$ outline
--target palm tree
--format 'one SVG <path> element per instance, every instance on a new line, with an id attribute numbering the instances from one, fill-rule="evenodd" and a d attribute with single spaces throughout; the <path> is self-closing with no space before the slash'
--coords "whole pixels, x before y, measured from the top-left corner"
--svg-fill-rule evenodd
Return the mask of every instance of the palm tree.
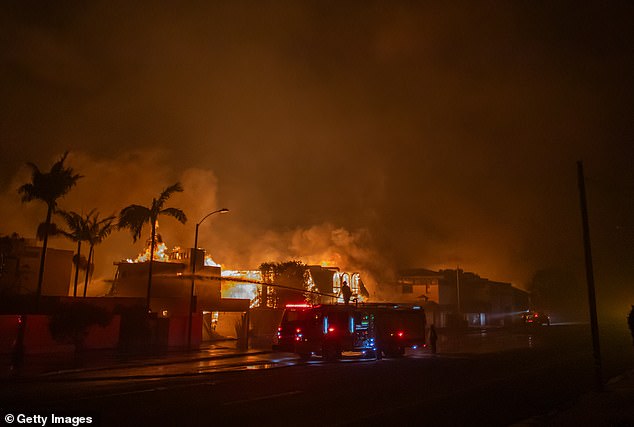
<path id="1" fill-rule="evenodd" d="M 159 215 L 163 215 L 172 216 L 182 223 L 186 223 L 187 219 L 185 214 L 182 210 L 175 208 L 163 208 L 164 204 L 174 192 L 183 192 L 181 184 L 177 182 L 171 186 L 167 187 L 160 195 L 158 199 L 154 198 L 150 207 L 135 205 L 131 205 L 121 210 L 119 216 L 118 229 L 127 228 L 131 231 L 134 243 L 140 238 L 143 226 L 148 222 L 151 227 L 151 241 L 149 267 L 146 306 L 146 312 L 150 313 L 150 302 L 152 278 L 152 267 L 156 238 L 156 225 Z"/>
<path id="2" fill-rule="evenodd" d="M 69 152 L 65 152 L 59 161 L 52 166 L 49 172 L 41 172 L 35 164 L 31 163 L 26 163 L 32 169 L 31 178 L 31 182 L 23 185 L 18 189 L 18 193 L 22 195 L 22 202 L 29 202 L 33 200 L 40 200 L 47 204 L 47 211 L 45 223 L 46 225 L 43 232 L 43 240 L 36 294 L 38 303 L 41 295 L 44 273 L 45 259 L 48 241 L 48 237 L 51 221 L 51 217 L 57 206 L 57 200 L 67 194 L 70 190 L 82 176 L 74 173 L 73 169 L 64 167 L 64 162 Z"/>
<path id="3" fill-rule="evenodd" d="M 81 245 L 83 241 L 89 241 L 89 219 L 94 214 L 94 209 L 85 216 L 85 217 L 73 211 L 57 211 L 56 213 L 62 217 L 66 223 L 69 231 L 61 231 L 62 234 L 71 240 L 77 242 L 77 252 L 74 258 L 75 270 L 73 293 L 73 297 L 77 297 L 77 289 L 81 257 Z"/>
<path id="4" fill-rule="evenodd" d="M 117 218 L 113 215 L 107 217 L 101 220 L 98 219 L 99 215 L 97 212 L 92 218 L 88 216 L 87 220 L 88 241 L 90 246 L 87 265 L 83 295 L 84 299 L 86 296 L 87 288 L 92 271 L 92 267 L 94 264 L 94 246 L 101 243 L 112 231 L 113 227 L 113 221 Z"/>

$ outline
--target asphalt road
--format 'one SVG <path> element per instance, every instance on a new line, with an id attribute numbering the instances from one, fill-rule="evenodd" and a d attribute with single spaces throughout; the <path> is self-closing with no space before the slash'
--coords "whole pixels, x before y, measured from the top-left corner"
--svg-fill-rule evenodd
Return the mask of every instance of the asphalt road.
<path id="1" fill-rule="evenodd" d="M 476 333 L 465 336 L 441 336 L 438 355 L 432 355 L 424 350 L 411 352 L 401 359 L 365 360 L 351 357 L 337 363 L 327 363 L 317 359 L 302 364 L 291 354 L 279 353 L 222 360 L 202 361 L 147 367 L 124 368 L 104 371 L 77 372 L 3 384 L 0 390 L 3 414 L 46 415 L 52 413 L 73 416 L 91 416 L 93 423 L 110 426 L 131 425 L 215 425 L 303 425 L 435 425 L 504 426 L 563 405 L 593 387 L 594 369 L 587 326 L 553 326 L 533 331 Z M 602 335 L 604 376 L 608 378 L 634 366 L 630 337 L 619 330 Z"/>

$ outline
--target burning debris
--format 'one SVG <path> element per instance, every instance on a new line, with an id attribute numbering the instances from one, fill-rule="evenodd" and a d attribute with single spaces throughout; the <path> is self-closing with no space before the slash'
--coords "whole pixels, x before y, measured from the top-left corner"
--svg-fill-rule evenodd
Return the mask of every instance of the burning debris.
<path id="1" fill-rule="evenodd" d="M 232 298 L 249 299 L 251 309 L 257 305 L 259 290 L 259 283 L 262 283 L 262 276 L 260 270 L 225 270 L 221 272 L 221 276 L 224 280 L 222 281 L 221 292 L 222 298 Z"/>

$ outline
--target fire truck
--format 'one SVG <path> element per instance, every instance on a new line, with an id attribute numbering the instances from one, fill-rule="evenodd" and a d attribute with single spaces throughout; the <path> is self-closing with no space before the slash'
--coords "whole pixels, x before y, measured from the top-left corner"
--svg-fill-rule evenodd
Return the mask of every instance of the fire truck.
<path id="1" fill-rule="evenodd" d="M 277 332 L 277 341 L 274 350 L 293 352 L 299 355 L 301 359 L 307 360 L 314 355 L 322 356 L 325 360 L 333 361 L 341 358 L 343 352 L 356 352 L 366 357 L 398 357 L 403 355 L 408 347 L 416 348 L 425 344 L 426 320 L 424 309 L 418 306 L 398 304 L 364 304 L 345 305 L 341 304 L 328 305 L 288 304 Z"/>

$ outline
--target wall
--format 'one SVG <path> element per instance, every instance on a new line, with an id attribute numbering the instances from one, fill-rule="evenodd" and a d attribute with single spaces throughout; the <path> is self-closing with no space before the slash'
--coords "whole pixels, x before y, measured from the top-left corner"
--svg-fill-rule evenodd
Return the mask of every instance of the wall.
<path id="1" fill-rule="evenodd" d="M 25 354 L 34 354 L 67 352 L 71 353 L 75 350 L 74 345 L 59 343 L 52 338 L 49 329 L 49 322 L 50 316 L 44 315 L 27 315 L 26 320 L 26 326 L 24 338 L 24 346 Z M 105 327 L 92 326 L 89 330 L 85 343 L 85 349 L 112 349 L 117 348 L 119 340 L 120 316 L 114 315 L 110 324 Z M 11 353 L 18 334 L 19 324 L 19 315 L 0 315 L 0 353 L 6 354 Z"/>
<path id="2" fill-rule="evenodd" d="M 68 250 L 55 249 L 48 247 L 45 262 L 45 272 L 42 287 L 42 295 L 57 296 L 68 296 L 71 282 L 72 261 L 73 252 Z M 9 292 L 19 294 L 32 294 L 36 293 L 40 261 L 41 247 L 31 246 L 26 246 L 17 256 L 17 260 L 11 266 L 14 270 L 17 268 L 20 274 L 14 275 L 15 271 L 9 271 L 10 282 L 2 282 Z"/>

